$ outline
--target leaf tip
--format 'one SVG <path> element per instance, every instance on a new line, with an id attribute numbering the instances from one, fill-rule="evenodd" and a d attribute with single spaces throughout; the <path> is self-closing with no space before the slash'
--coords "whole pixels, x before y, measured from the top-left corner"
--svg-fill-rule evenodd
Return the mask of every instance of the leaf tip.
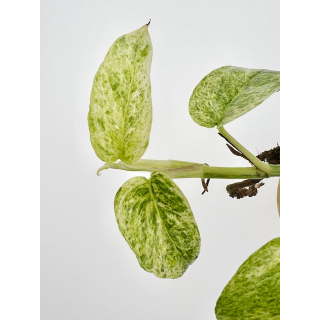
<path id="1" fill-rule="evenodd" d="M 149 22 L 145 25 L 148 26 L 149 26 L 151 22 L 151 19 L 149 19 Z"/>

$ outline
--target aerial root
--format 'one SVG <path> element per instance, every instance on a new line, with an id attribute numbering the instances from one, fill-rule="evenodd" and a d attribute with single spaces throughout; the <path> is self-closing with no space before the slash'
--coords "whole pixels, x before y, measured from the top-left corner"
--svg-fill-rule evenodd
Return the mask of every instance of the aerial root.
<path id="1" fill-rule="evenodd" d="M 102 167 L 98 169 L 97 174 L 99 177 L 100 175 L 100 173 L 102 170 L 110 168 L 108 164 L 106 162 L 106 164 L 102 166 Z"/>

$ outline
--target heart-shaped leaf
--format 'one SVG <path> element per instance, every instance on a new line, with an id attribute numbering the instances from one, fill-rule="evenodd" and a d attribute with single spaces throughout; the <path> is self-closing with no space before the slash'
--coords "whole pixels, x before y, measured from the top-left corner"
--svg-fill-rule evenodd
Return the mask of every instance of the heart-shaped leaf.
<path id="1" fill-rule="evenodd" d="M 242 264 L 233 277 L 224 289 L 216 304 L 215 312 L 218 320 L 272 320 L 280 319 L 280 238 L 275 238 L 262 247 L 254 253 Z"/>
<path id="2" fill-rule="evenodd" d="M 152 119 L 152 108 L 151 95 L 150 72 L 152 56 L 152 46 L 150 37 L 148 31 L 148 24 L 133 32 L 118 38 L 110 48 L 104 60 L 95 76 L 90 101 L 90 110 L 88 116 L 91 143 L 98 157 L 105 162 L 114 162 L 119 159 L 128 164 L 134 163 L 142 157 L 148 145 Z"/>
<path id="3" fill-rule="evenodd" d="M 271 95 L 280 88 L 280 73 L 277 71 L 273 71 L 261 69 L 247 69 L 231 66 L 227 66 L 214 70 L 201 80 L 194 90 L 189 102 L 189 112 L 193 120 L 199 125 L 210 128 L 217 126 L 219 127 L 226 124 L 248 112 L 260 104 Z"/>
<path id="4" fill-rule="evenodd" d="M 142 177 L 135 177 L 127 181 L 123 185 L 118 191 L 115 198 L 115 213 L 118 225 L 122 234 L 135 254 L 141 267 L 147 271 L 154 273 L 157 277 L 164 278 L 177 278 L 183 275 L 189 265 L 193 263 L 200 251 L 200 234 L 188 201 L 178 187 L 168 176 L 161 172 L 154 172 L 149 179 Z"/>

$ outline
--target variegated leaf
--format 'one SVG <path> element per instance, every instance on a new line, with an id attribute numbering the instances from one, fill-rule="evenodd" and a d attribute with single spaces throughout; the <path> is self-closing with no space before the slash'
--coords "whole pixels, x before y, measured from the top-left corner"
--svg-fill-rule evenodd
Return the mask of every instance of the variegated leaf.
<path id="1" fill-rule="evenodd" d="M 224 289 L 216 304 L 215 312 L 218 320 L 276 320 L 280 319 L 280 238 L 275 238 L 262 247 L 254 253 L 244 262 Z"/>
<path id="2" fill-rule="evenodd" d="M 127 181 L 118 191 L 115 198 L 115 214 L 120 231 L 135 254 L 141 267 L 147 271 L 154 273 L 157 277 L 164 278 L 177 278 L 183 275 L 189 265 L 193 263 L 200 251 L 200 234 L 188 201 L 178 187 L 168 176 L 161 172 L 154 172 L 149 179 L 142 177 L 135 177 Z"/>
<path id="3" fill-rule="evenodd" d="M 194 90 L 189 102 L 189 112 L 193 120 L 198 124 L 205 127 L 212 128 L 216 126 L 219 127 L 228 123 L 248 112 L 260 104 L 271 95 L 280 88 L 280 73 L 277 71 L 273 71 L 261 69 L 247 69 L 231 66 L 226 66 L 221 68 L 214 70 L 201 80 Z"/>
<path id="4" fill-rule="evenodd" d="M 150 37 L 148 31 L 148 24 L 141 28 L 131 33 L 125 35 L 117 39 L 109 50 L 104 60 L 95 76 L 90 101 L 90 110 L 88 116 L 91 143 L 98 157 L 105 162 L 114 162 L 119 159 L 128 164 L 134 163 L 142 157 L 148 145 L 152 119 L 152 108 L 151 95 L 150 72 L 152 56 L 152 46 Z"/>

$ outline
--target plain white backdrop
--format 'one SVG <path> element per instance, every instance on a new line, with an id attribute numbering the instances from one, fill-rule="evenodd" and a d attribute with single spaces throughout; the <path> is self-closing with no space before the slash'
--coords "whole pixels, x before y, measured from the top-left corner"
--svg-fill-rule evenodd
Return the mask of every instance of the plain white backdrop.
<path id="1" fill-rule="evenodd" d="M 150 176 L 142 173 L 132 173 L 113 170 L 103 171 L 99 178 L 95 171 L 103 164 L 96 156 L 90 144 L 87 117 L 91 88 L 94 76 L 109 48 L 118 37 L 139 28 L 151 19 L 150 32 L 154 51 L 151 73 L 153 108 L 153 121 L 149 146 L 143 158 L 186 160 L 218 166 L 248 166 L 247 162 L 231 154 L 215 129 L 207 129 L 194 123 L 188 113 L 188 102 L 194 88 L 203 77 L 214 69 L 227 65 L 251 68 L 279 69 L 279 4 L 277 0 L 259 1 L 255 0 L 167 1 L 115 1 L 43 0 L 41 9 L 41 320 L 103 320 L 107 319 L 160 320 L 215 320 L 214 311 L 215 303 L 224 287 L 239 267 L 249 255 L 270 240 L 279 236 L 279 220 L 276 204 L 277 178 L 266 180 L 257 197 L 238 200 L 230 198 L 225 190 L 226 185 L 236 180 L 211 180 L 208 193 L 201 195 L 202 188 L 200 179 L 175 180 L 188 199 L 198 224 L 202 240 L 200 256 L 181 278 L 174 280 L 157 278 L 141 269 L 134 255 L 118 230 L 113 209 L 113 200 L 118 188 L 128 179 L 136 175 Z M 280 144 L 279 105 L 280 92 L 275 94 L 249 113 L 224 127 L 248 149 L 256 154 Z"/>

